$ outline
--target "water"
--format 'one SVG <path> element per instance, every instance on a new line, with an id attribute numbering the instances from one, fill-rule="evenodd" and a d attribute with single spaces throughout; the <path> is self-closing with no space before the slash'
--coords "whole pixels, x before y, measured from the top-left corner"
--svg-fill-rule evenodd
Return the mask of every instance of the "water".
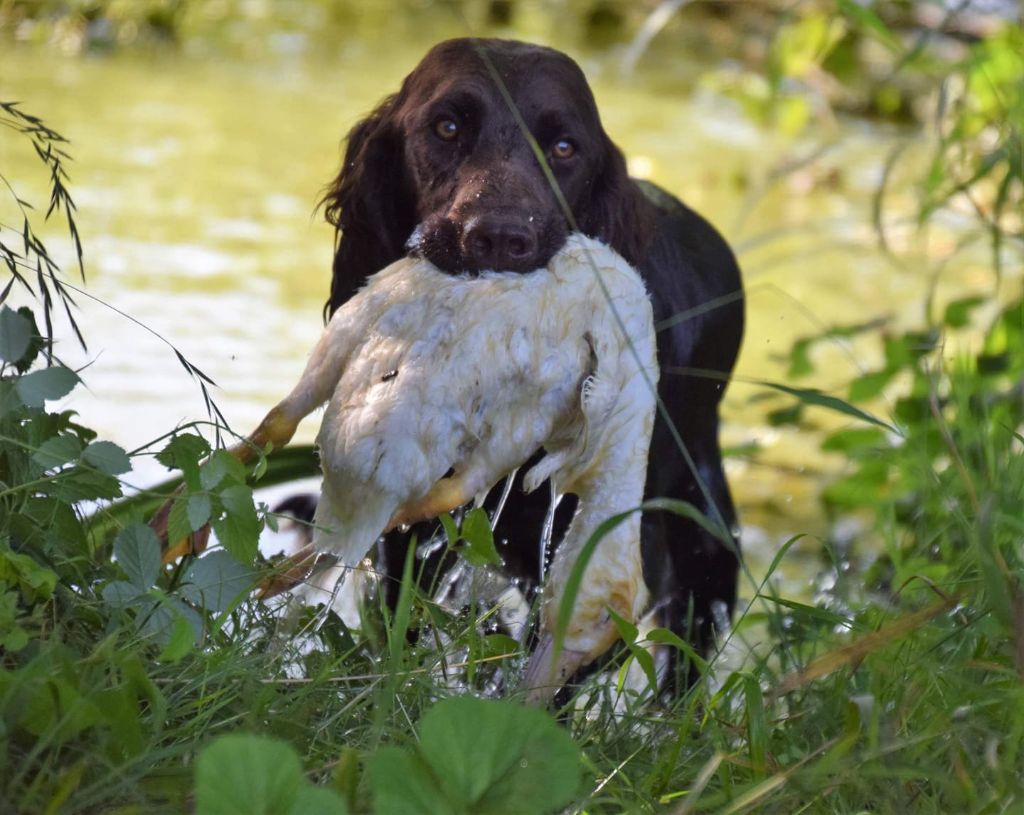
<path id="1" fill-rule="evenodd" d="M 65 338 L 58 350 L 88 384 L 69 401 L 85 423 L 130 450 L 205 415 L 200 389 L 182 370 L 167 341 L 219 384 L 213 396 L 235 430 L 247 433 L 293 385 L 318 334 L 330 276 L 333 232 L 314 212 L 318 196 L 339 167 L 339 141 L 349 128 L 397 85 L 423 54 L 430 31 L 394 34 L 385 46 L 345 41 L 332 50 L 298 53 L 282 48 L 230 60 L 220 54 L 126 52 L 102 58 L 69 58 L 7 45 L 0 54 L 0 97 L 18 100 L 71 140 L 73 189 L 86 256 L 89 294 L 145 324 L 145 329 L 101 304 L 79 297 L 87 354 Z M 877 251 L 869 219 L 871 198 L 891 146 L 909 135 L 889 127 L 847 122 L 799 140 L 784 139 L 752 125 L 729 101 L 700 89 L 701 66 L 651 61 L 631 78 L 621 78 L 616 59 L 576 54 L 593 83 L 606 128 L 630 158 L 631 170 L 682 196 L 721 229 L 739 253 L 749 293 L 746 339 L 724 410 L 725 445 L 759 444 L 763 451 L 754 463 L 735 457 L 728 465 L 755 571 L 784 539 L 800 531 L 811 535 L 788 560 L 813 555 L 828 526 L 815 500 L 823 475 L 841 463 L 820 454 L 814 436 L 768 426 L 765 413 L 783 402 L 750 380 L 785 380 L 784 354 L 796 338 L 835 323 L 850 323 L 889 314 L 902 324 L 918 324 L 930 276 L 896 268 Z M 993 290 L 986 257 L 980 250 L 951 260 L 939 281 L 938 300 Z M 823 348 L 819 375 L 798 384 L 828 389 L 840 386 L 875 359 L 873 345 Z M 0 141 L 0 165 L 24 195 L 41 202 L 45 180 L 32 174 L 32 157 L 5 135 Z M 922 267 L 950 252 L 950 230 L 939 228 L 920 249 Z M 159 464 L 142 459 L 132 478 L 147 484 L 164 473 Z M 897 178 L 888 202 L 906 213 L 914 200 Z M 816 163 L 786 174 L 779 170 L 821 150 Z M 906 153 L 909 167 L 928 153 L 924 141 Z M 838 427 L 844 419 L 814 412 L 822 427 Z M 312 441 L 317 423 L 308 420 L 296 440 Z M 17 222 L 6 203 L 0 204 L 0 222 Z M 70 248 L 59 240 L 52 248 L 70 262 Z M 796 566 L 797 579 L 806 585 L 806 570 Z"/>

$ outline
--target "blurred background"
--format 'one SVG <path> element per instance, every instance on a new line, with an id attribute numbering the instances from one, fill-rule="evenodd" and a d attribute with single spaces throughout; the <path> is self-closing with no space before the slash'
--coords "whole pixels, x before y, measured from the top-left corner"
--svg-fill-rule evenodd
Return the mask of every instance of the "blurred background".
<path id="1" fill-rule="evenodd" d="M 744 543 L 756 574 L 791 535 L 805 533 L 778 575 L 798 594 L 819 565 L 823 542 L 839 545 L 859 533 L 857 513 L 837 512 L 828 500 L 828 485 L 851 461 L 822 441 L 857 421 L 758 384 L 764 380 L 836 394 L 887 418 L 906 384 L 896 368 L 878 377 L 889 337 L 942 327 L 943 355 L 970 350 L 980 327 L 1021 291 L 1021 161 L 1018 125 L 1006 142 L 1007 98 L 1019 117 L 1024 48 L 1018 4 L 1011 2 L 765 2 L 565 0 L 545 3 L 507 0 L 364 2 L 329 0 L 0 0 L 0 101 L 15 101 L 69 139 L 69 181 L 85 256 L 86 295 L 76 295 L 86 351 L 58 318 L 59 355 L 81 372 L 89 393 L 77 391 L 69 405 L 102 436 L 133 450 L 182 423 L 206 418 L 204 399 L 168 342 L 219 385 L 210 392 L 234 430 L 246 433 L 295 382 L 322 325 L 334 236 L 315 207 L 326 182 L 337 172 L 344 133 L 397 85 L 432 44 L 451 36 L 480 35 L 525 39 L 563 49 L 580 63 L 592 83 L 606 128 L 628 156 L 632 175 L 656 181 L 708 217 L 730 241 L 744 270 L 748 296 L 746 342 L 724 408 L 728 469 L 744 527 Z M 0 136 L 0 170 L 24 199 L 45 200 L 47 179 L 26 141 Z M 75 285 L 75 253 L 58 218 L 37 227 Z M 135 484 L 151 484 L 166 472 L 155 463 L 136 465 Z M 17 204 L 2 197 L 0 229 L 19 228 Z M 313 440 L 315 420 L 300 429 L 300 440 Z M 29 301 L 16 286 L 12 302 Z"/>

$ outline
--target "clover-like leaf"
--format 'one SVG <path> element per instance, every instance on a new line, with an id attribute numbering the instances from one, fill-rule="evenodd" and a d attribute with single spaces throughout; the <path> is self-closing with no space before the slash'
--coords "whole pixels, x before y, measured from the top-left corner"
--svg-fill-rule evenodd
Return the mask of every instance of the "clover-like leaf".
<path id="1" fill-rule="evenodd" d="M 294 749 L 285 742 L 263 736 L 247 734 L 232 734 L 218 738 L 199 754 L 196 772 L 196 815 L 347 815 L 348 809 L 343 799 L 330 789 L 313 786 L 305 780 L 299 759 Z"/>
<path id="2" fill-rule="evenodd" d="M 473 565 L 480 566 L 500 563 L 500 558 L 495 547 L 493 533 L 487 513 L 483 508 L 477 507 L 468 512 L 463 521 L 461 529 L 461 538 L 468 544 L 461 554 Z"/>
<path id="3" fill-rule="evenodd" d="M 420 724 L 420 754 L 439 781 L 442 789 L 457 811 L 495 815 L 538 815 L 559 809 L 572 801 L 580 781 L 579 752 L 569 735 L 544 711 L 510 702 L 461 697 L 440 701 L 424 715 Z"/>

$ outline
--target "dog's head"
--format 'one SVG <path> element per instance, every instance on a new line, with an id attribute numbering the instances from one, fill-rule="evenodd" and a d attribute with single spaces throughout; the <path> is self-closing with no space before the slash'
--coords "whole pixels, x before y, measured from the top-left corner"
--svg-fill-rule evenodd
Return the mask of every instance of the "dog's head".
<path id="1" fill-rule="evenodd" d="M 327 216 L 341 234 L 330 307 L 335 309 L 358 283 L 344 264 L 357 264 L 363 277 L 410 251 L 422 254 L 445 271 L 458 272 L 486 269 L 529 271 L 545 264 L 563 243 L 571 227 L 551 183 L 553 178 L 580 231 L 607 242 L 634 265 L 640 261 L 647 233 L 640 193 L 629 181 L 623 156 L 604 132 L 592 94 L 581 70 L 569 57 L 552 49 L 511 41 L 460 39 L 444 42 L 432 49 L 393 95 L 350 132 L 343 167 L 325 195 Z M 550 171 L 550 179 L 539 161 L 538 152 Z"/>

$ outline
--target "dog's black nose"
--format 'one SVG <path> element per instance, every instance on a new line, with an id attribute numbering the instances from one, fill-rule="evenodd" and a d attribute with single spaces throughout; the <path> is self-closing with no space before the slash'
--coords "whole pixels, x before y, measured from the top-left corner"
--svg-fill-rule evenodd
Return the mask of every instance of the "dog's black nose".
<path id="1" fill-rule="evenodd" d="M 475 270 L 493 269 L 497 270 L 530 271 L 537 265 L 538 235 L 529 223 L 492 218 L 478 218 L 464 234 L 462 243 L 466 265 Z"/>

